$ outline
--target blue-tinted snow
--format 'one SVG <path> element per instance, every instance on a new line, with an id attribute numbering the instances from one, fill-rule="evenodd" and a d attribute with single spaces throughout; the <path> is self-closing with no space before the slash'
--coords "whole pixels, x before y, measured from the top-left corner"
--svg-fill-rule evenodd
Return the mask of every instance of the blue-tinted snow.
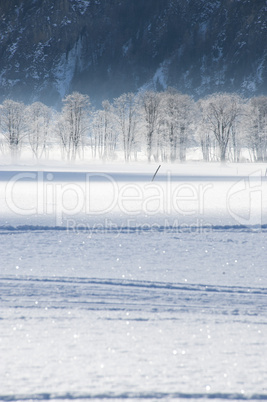
<path id="1" fill-rule="evenodd" d="M 248 166 L 219 169 L 215 172 L 205 168 L 174 167 L 162 168 L 156 182 L 149 181 L 156 169 L 142 165 L 131 174 L 131 167 L 110 170 L 105 167 L 93 172 L 102 174 L 101 179 L 93 181 L 87 193 L 84 172 L 51 170 L 41 171 L 29 170 L 26 179 L 25 170 L 1 171 L 0 191 L 0 400 L 145 400 L 267 400 L 267 291 L 266 258 L 267 237 L 266 200 L 267 190 L 263 166 L 249 172 Z M 80 201 L 83 195 L 91 200 L 91 211 Z"/>

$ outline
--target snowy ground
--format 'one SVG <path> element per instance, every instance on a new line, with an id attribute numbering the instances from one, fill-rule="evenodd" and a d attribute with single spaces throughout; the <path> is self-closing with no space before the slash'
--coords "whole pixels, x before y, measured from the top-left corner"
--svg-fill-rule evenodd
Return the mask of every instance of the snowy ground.
<path id="1" fill-rule="evenodd" d="M 0 166 L 0 400 L 145 400 L 267 399 L 267 268 L 266 264 L 267 232 L 267 191 L 266 166 L 249 164 L 224 166 L 209 164 L 162 165 L 155 179 L 151 181 L 157 165 L 136 164 L 56 166 Z"/>

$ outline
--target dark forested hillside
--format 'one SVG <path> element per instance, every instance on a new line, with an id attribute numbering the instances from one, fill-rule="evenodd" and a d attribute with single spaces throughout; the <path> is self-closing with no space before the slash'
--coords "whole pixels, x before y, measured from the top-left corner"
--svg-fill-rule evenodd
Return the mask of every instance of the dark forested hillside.
<path id="1" fill-rule="evenodd" d="M 76 90 L 89 95 L 93 103 L 98 104 L 104 99 L 119 96 L 122 92 L 137 91 L 143 87 L 153 87 L 159 90 L 172 85 L 181 91 L 198 97 L 216 91 L 236 91 L 247 96 L 267 94 L 267 9 L 266 0 L 89 0 L 30 0 L 1 0 L 0 8 L 0 101 L 8 97 L 26 102 L 40 100 L 51 105 L 56 105 L 67 93 Z"/>

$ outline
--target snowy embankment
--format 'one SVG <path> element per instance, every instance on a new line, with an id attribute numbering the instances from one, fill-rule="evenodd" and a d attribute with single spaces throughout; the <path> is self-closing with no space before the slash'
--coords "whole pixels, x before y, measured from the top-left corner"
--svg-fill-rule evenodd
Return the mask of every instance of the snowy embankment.
<path id="1" fill-rule="evenodd" d="M 82 166 L 2 167 L 0 174 L 0 299 L 1 303 L 0 318 L 0 400 L 62 400 L 79 399 L 102 400 L 235 399 L 267 399 L 267 280 L 266 257 L 267 223 L 267 183 L 264 165 L 234 165 L 226 166 L 198 164 L 161 166 L 155 180 L 151 181 L 157 165 L 99 165 Z"/>

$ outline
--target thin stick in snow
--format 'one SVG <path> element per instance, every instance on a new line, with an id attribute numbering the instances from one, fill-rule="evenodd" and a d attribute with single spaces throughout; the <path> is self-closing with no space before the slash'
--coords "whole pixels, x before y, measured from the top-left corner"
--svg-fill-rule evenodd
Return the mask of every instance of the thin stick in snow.
<path id="1" fill-rule="evenodd" d="M 162 165 L 159 165 L 156 171 L 153 176 L 152 180 L 151 181 L 153 182 L 155 177 L 159 170 L 161 166 Z"/>

